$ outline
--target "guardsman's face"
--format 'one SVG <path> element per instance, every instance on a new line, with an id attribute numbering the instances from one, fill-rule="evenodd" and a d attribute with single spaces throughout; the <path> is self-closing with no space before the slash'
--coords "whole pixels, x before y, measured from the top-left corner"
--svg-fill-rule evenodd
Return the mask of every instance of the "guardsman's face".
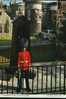
<path id="1" fill-rule="evenodd" d="M 24 52 L 26 49 L 27 48 L 24 48 Z"/>

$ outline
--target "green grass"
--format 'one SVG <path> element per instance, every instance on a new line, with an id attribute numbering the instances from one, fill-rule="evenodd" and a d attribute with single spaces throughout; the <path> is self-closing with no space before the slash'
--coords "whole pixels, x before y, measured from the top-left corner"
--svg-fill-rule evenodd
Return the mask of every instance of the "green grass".
<path id="1" fill-rule="evenodd" d="M 30 49 L 32 57 L 32 62 L 53 62 L 57 60 L 56 57 L 56 48 L 55 44 L 48 44 L 44 45 L 32 46 L 31 45 Z M 2 48 L 4 49 L 0 49 L 0 56 L 6 57 L 9 58 L 10 54 L 11 48 L 8 47 L 7 49 Z M 11 45 L 11 41 L 9 40 L 7 41 L 3 40 L 5 41 L 0 41 L 0 44 L 1 48 L 3 44 L 3 46 L 8 45 L 8 46 Z M 66 47 L 64 50 L 64 56 L 65 54 L 64 58 L 66 61 Z M 14 58 L 15 58 L 15 57 L 13 54 Z M 34 41 L 34 43 L 35 43 L 35 42 Z"/>
<path id="2" fill-rule="evenodd" d="M 43 46 L 32 47 L 31 50 L 32 57 L 32 61 L 42 62 L 47 61 L 52 61 L 56 60 L 56 47 L 52 45 L 41 45 Z"/>

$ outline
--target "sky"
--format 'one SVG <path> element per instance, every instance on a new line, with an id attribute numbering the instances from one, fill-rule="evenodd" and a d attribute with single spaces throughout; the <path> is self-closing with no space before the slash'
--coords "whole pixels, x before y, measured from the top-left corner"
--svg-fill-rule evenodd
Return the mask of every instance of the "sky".
<path id="1" fill-rule="evenodd" d="M 3 2 L 4 4 L 9 5 L 10 2 L 14 0 L 2 0 Z M 22 0 L 16 0 L 16 2 L 22 2 Z M 1 0 L 0 0 L 0 1 L 1 1 Z"/>
<path id="2" fill-rule="evenodd" d="M 3 2 L 4 4 L 9 5 L 10 1 L 14 1 L 12 0 L 2 0 Z M 57 0 L 55 0 L 44 0 L 44 2 L 53 2 Z M 16 2 L 19 2 L 23 0 L 21 0 L 16 0 Z M 1 0 L 0 0 L 0 1 L 1 1 Z"/>

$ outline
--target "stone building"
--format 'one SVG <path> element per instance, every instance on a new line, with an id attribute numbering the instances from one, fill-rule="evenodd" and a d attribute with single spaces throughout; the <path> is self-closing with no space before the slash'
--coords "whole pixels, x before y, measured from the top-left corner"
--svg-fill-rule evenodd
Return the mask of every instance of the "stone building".
<path id="1" fill-rule="evenodd" d="M 50 2 L 43 2 L 42 8 L 43 12 L 42 23 L 42 31 L 45 32 L 43 31 L 47 32 L 50 31 L 51 33 L 51 31 L 55 32 L 56 27 L 56 23 L 57 9 L 57 2 L 56 1 L 52 2 L 54 1 Z"/>
<path id="2" fill-rule="evenodd" d="M 42 6 L 39 2 L 38 4 L 33 4 L 31 10 L 31 32 L 37 33 L 42 31 Z"/>
<path id="3" fill-rule="evenodd" d="M 66 18 L 66 1 L 64 0 L 58 0 L 58 4 L 57 17 L 57 23 L 59 28 L 62 27 L 62 23 L 61 25 L 62 21 Z"/>
<path id="4" fill-rule="evenodd" d="M 0 7 L 0 33 L 12 33 L 12 23 L 10 17 L 10 15 L 9 17 L 7 13 L 6 13 L 4 8 L 2 7 Z"/>
<path id="5" fill-rule="evenodd" d="M 24 0 L 25 4 L 25 13 L 27 16 L 31 21 L 31 33 L 38 33 L 42 31 L 42 3 L 40 1 L 42 0 Z"/>
<path id="6" fill-rule="evenodd" d="M 26 4 L 25 8 L 26 6 L 26 12 L 28 17 L 30 17 L 31 23 L 31 34 L 33 32 L 34 33 L 38 33 L 44 31 L 45 26 L 44 28 L 45 24 L 46 23 L 50 22 L 47 20 L 45 20 L 45 18 L 47 11 L 47 7 L 45 8 L 46 5 L 49 5 L 48 13 L 52 16 L 50 18 L 47 14 L 47 18 L 48 16 L 50 21 L 51 19 L 52 23 L 52 28 L 56 29 L 56 24 L 57 10 L 57 1 L 53 1 L 49 3 L 47 1 L 49 0 L 24 0 Z M 44 8 L 44 13 L 43 10 L 43 5 L 45 9 Z M 50 24 L 51 26 L 51 21 Z M 45 12 L 45 10 L 46 10 L 46 11 Z M 49 22 L 47 22 L 47 21 L 48 21 Z M 43 27 L 43 25 L 44 25 L 44 26 Z"/>
<path id="7" fill-rule="evenodd" d="M 63 9 L 66 13 L 66 1 L 63 1 Z"/>

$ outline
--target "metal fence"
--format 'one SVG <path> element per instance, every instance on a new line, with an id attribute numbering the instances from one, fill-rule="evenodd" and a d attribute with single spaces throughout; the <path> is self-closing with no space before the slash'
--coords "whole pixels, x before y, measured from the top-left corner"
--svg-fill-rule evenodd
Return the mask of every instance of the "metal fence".
<path id="1" fill-rule="evenodd" d="M 36 74 L 35 78 L 33 79 L 29 79 L 29 83 L 31 90 L 32 91 L 28 92 L 26 90 L 25 81 L 24 81 L 22 90 L 21 90 L 20 94 L 65 94 L 66 92 L 66 78 L 65 69 L 65 65 L 54 65 L 56 66 L 52 65 L 46 65 L 42 66 L 33 66 L 31 67 L 32 69 Z M 7 73 L 6 68 L 1 68 L 0 71 L 0 94 L 10 94 L 8 93 L 13 94 L 18 94 L 16 90 L 17 90 L 17 85 L 18 77 L 17 79 L 15 71 L 14 73 Z M 12 68 L 13 70 L 16 68 Z M 9 70 L 10 72 L 10 69 Z"/>

